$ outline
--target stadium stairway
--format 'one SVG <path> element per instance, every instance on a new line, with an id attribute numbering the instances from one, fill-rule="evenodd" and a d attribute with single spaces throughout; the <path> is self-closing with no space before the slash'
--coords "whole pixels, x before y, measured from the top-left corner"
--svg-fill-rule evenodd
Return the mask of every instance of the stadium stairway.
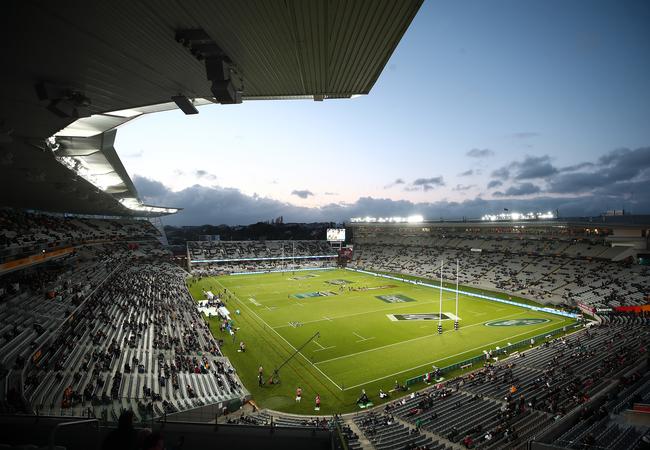
<path id="1" fill-rule="evenodd" d="M 356 417 L 353 420 L 361 431 L 370 441 L 376 450 L 396 450 L 410 447 L 427 446 L 433 450 L 447 450 L 446 446 L 436 441 L 432 438 L 410 427 L 405 425 L 386 415 L 381 415 L 372 412 Z"/>

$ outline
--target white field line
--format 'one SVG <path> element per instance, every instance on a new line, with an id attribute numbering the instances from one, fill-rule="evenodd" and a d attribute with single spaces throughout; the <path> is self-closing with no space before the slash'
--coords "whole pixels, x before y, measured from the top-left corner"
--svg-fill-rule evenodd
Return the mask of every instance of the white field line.
<path id="1" fill-rule="evenodd" d="M 355 342 L 361 342 L 374 339 L 376 338 L 374 336 L 370 337 L 364 337 L 361 335 L 355 332 L 351 332 L 360 339 Z"/>
<path id="2" fill-rule="evenodd" d="M 323 315 L 323 319 L 324 319 L 331 322 L 333 320 L 329 318 L 330 317 L 324 316 Z"/>
<path id="3" fill-rule="evenodd" d="M 320 347 L 320 349 L 319 350 L 315 350 L 315 352 L 317 352 L 330 349 L 333 348 L 337 347 L 335 346 L 331 346 L 325 347 L 316 340 L 313 340 L 312 342 Z"/>
<path id="4" fill-rule="evenodd" d="M 364 342 L 370 340 L 375 339 L 375 337 L 364 337 L 359 334 L 355 332 L 352 333 L 360 339 L 356 341 L 357 343 L 362 342 Z"/>
<path id="5" fill-rule="evenodd" d="M 433 333 L 422 336 L 389 344 L 374 348 L 344 355 L 326 360 L 320 361 L 314 364 L 322 364 L 333 361 L 347 358 L 361 354 L 375 351 L 390 347 L 396 346 L 412 342 L 419 340 L 430 338 L 438 335 L 437 333 L 433 334 Z M 524 314 L 531 313 L 528 311 L 524 311 L 513 314 L 499 318 L 492 319 L 494 320 L 501 320 L 512 317 Z M 462 327 L 462 329 L 466 329 L 472 327 L 482 325 L 485 323 L 481 322 L 475 324 Z M 443 333 L 452 333 L 457 331 L 451 329 L 446 331 L 443 331 Z"/>
<path id="6" fill-rule="evenodd" d="M 300 355 L 320 373 L 327 379 L 335 386 L 342 391 L 343 389 L 337 384 L 327 375 L 319 368 L 313 363 L 303 354 L 296 349 L 292 344 L 279 333 L 271 327 L 257 314 L 246 304 L 240 300 L 238 296 L 231 291 L 232 294 L 239 303 L 243 305 L 249 312 L 260 320 L 264 325 L 270 329 L 275 333 L 286 343 L 295 351 Z M 221 282 L 217 280 L 217 282 L 222 288 L 226 288 Z"/>
<path id="7" fill-rule="evenodd" d="M 349 386 L 342 390 L 354 389 L 367 384 L 382 380 L 386 378 L 390 377 L 422 367 L 435 364 L 457 356 L 496 344 L 506 339 L 507 339 L 523 335 L 529 333 L 528 331 L 503 339 L 486 344 L 458 353 L 454 355 L 450 355 L 440 359 L 422 364 L 417 366 L 406 369 L 371 380 L 353 386 Z M 541 330 L 550 326 L 547 325 L 536 330 Z M 553 323 L 552 325 L 556 326 L 558 323 Z"/>

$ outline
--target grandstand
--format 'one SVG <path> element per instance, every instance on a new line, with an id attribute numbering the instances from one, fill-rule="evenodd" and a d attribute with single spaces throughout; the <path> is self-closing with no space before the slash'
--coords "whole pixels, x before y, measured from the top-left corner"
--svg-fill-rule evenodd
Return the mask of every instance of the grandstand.
<path id="1" fill-rule="evenodd" d="M 288 269 L 299 270 L 332 267 L 336 265 L 338 255 L 328 241 L 298 241 L 188 241 L 187 246 L 189 271 L 196 276 L 204 276 L 259 271 L 270 271 Z"/>
<path id="2" fill-rule="evenodd" d="M 640 215 L 635 222 L 617 223 L 600 218 L 600 223 L 583 219 L 520 223 L 462 222 L 399 224 L 352 223 L 355 251 L 351 266 L 427 277 L 431 277 L 443 261 L 462 260 L 464 269 L 461 274 L 461 284 L 487 290 L 510 293 L 544 303 L 572 305 L 582 304 L 594 308 L 608 308 L 645 305 L 650 283 L 650 269 L 638 263 L 638 255 L 647 252 L 648 218 Z M 443 277 L 448 280 L 455 280 L 455 268 L 448 264 Z"/>
<path id="3" fill-rule="evenodd" d="M 5 48 L 0 108 L 0 433 L 0 448 L 77 450 L 130 447 L 105 445 L 125 423 L 130 437 L 161 431 L 167 448 L 188 449 L 219 447 L 255 448 L 400 449 L 648 448 L 650 385 L 648 370 L 650 270 L 639 262 L 648 251 L 649 218 L 630 216 L 546 220 L 383 223 L 350 222 L 350 246 L 337 248 L 322 235 L 313 240 L 187 241 L 187 266 L 175 265 L 159 218 L 180 212 L 183 205 L 146 205 L 113 147 L 118 129 L 139 116 L 178 109 L 190 114 L 215 103 L 224 109 L 248 100 L 301 99 L 325 101 L 368 95 L 420 7 L 421 0 L 338 2 L 215 2 L 162 0 L 152 4 L 122 0 L 106 3 L 13 1 L 3 5 Z M 463 320 L 453 320 L 454 293 L 461 297 Z M 323 396 L 323 406 L 312 404 L 312 395 Z M 299 383 L 304 400 L 293 397 Z"/>
<path id="4" fill-rule="evenodd" d="M 43 447 L 77 449 L 100 448 L 100 443 L 131 410 L 137 427 L 164 428 L 165 440 L 183 442 L 185 448 L 204 448 L 207 443 L 263 448 L 329 448 L 342 442 L 338 422 L 319 430 L 302 427 L 278 430 L 269 438 L 268 427 L 229 425 L 216 436 L 213 428 L 179 421 L 213 422 L 225 412 L 236 410 L 251 396 L 190 296 L 185 282 L 189 272 L 173 264 L 159 217 L 179 212 L 181 208 L 146 204 L 132 182 L 114 147 L 118 129 L 139 116 L 178 109 L 189 115 L 208 105 L 232 105 L 251 100 L 300 99 L 327 101 L 368 94 L 422 3 L 416 0 L 353 3 L 220 2 L 213 4 L 191 0 L 186 2 L 162 1 L 155 4 L 121 1 L 103 5 L 83 3 L 49 5 L 36 2 L 9 2 L 3 5 L 4 69 L 0 92 L 0 334 L 0 405 L 3 448 Z M 196 245 L 197 256 L 214 259 L 221 253 L 228 262 L 201 266 L 197 270 L 251 270 L 250 258 L 270 258 L 267 269 L 284 264 L 331 265 L 332 250 L 314 242 L 293 242 L 290 254 L 286 243 L 249 244 L 239 262 L 225 245 L 220 253 Z"/>

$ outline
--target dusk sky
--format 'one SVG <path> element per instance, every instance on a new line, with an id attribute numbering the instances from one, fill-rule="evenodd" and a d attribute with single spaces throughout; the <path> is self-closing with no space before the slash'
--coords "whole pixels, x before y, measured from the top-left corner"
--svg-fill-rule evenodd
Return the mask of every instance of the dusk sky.
<path id="1" fill-rule="evenodd" d="M 650 2 L 646 1 L 425 1 L 369 95 L 347 100 L 311 101 L 247 101 L 240 105 L 212 105 L 200 108 L 200 114 L 186 117 L 178 110 L 141 117 L 118 131 L 116 148 L 142 197 L 151 203 L 186 208 L 183 212 L 163 220 L 168 224 L 245 224 L 284 215 L 285 221 L 342 221 L 361 214 L 375 216 L 421 214 L 427 219 L 473 217 L 504 210 L 557 210 L 564 216 L 598 214 L 607 209 L 625 209 L 637 213 L 650 213 Z"/>

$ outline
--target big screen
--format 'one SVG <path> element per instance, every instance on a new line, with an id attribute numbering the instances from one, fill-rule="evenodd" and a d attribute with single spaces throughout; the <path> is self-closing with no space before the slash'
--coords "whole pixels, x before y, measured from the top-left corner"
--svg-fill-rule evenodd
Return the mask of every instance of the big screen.
<path id="1" fill-rule="evenodd" d="M 329 228 L 326 233 L 327 239 L 329 241 L 345 241 L 345 229 L 341 229 Z"/>

